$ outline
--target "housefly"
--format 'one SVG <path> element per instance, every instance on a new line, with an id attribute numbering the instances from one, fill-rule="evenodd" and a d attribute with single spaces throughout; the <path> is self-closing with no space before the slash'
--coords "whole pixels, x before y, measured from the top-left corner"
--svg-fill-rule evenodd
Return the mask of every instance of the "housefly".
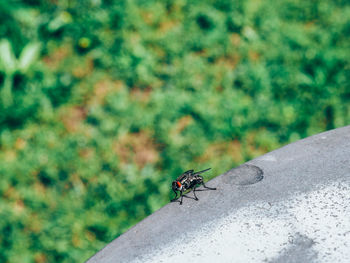
<path id="1" fill-rule="evenodd" d="M 205 189 L 206 188 L 210 190 L 216 190 L 216 188 L 207 187 L 204 182 L 203 178 L 200 174 L 205 172 L 211 169 L 212 168 L 209 168 L 198 172 L 194 172 L 194 170 L 189 170 L 185 172 L 181 175 L 174 181 L 172 183 L 172 190 L 173 190 L 175 194 L 175 198 L 170 201 L 173 202 L 181 197 L 180 204 L 181 206 L 183 198 L 183 194 L 186 190 L 193 189 L 195 200 L 199 200 L 196 195 L 195 193 L 196 189 L 199 185 L 203 185 Z M 180 196 L 178 198 L 177 196 L 177 192 L 180 192 Z"/>

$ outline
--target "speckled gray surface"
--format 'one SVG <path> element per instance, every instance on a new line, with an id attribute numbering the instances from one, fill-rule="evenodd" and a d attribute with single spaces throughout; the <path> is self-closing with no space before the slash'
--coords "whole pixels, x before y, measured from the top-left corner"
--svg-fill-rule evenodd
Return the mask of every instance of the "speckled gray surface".
<path id="1" fill-rule="evenodd" d="M 350 262 L 350 125 L 304 139 L 264 155 L 211 180 L 206 185 L 219 188 L 215 191 L 202 191 L 197 193 L 199 202 L 185 197 L 182 207 L 177 203 L 170 203 L 148 217 L 125 233 L 88 260 L 89 263 L 98 262 L 178 262 L 187 259 L 193 262 L 274 262 Z"/>

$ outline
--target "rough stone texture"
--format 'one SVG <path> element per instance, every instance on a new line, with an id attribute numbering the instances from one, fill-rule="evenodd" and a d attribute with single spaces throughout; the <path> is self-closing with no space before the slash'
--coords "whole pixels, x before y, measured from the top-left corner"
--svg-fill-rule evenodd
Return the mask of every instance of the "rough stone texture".
<path id="1" fill-rule="evenodd" d="M 186 259 L 195 262 L 288 262 L 350 262 L 350 125 L 307 138 L 281 148 L 248 162 L 221 175 L 208 182 L 207 186 L 218 187 L 217 191 L 201 191 L 197 193 L 199 202 L 186 197 L 182 206 L 177 203 L 170 203 L 154 213 L 113 241 L 89 260 L 88 263 L 99 262 L 178 262 Z"/>

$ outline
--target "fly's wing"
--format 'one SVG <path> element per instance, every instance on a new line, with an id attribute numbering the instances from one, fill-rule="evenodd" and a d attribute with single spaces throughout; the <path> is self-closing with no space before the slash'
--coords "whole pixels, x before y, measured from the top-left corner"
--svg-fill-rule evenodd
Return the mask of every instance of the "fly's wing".
<path id="1" fill-rule="evenodd" d="M 212 168 L 208 168 L 206 169 L 195 173 L 192 175 L 196 175 L 195 176 L 205 172 L 211 169 Z"/>
<path id="2" fill-rule="evenodd" d="M 181 181 L 186 177 L 189 175 L 193 174 L 194 170 L 189 170 L 180 175 L 177 179 L 177 181 Z"/>
<path id="3" fill-rule="evenodd" d="M 186 174 L 182 174 L 175 180 L 181 182 L 188 176 Z"/>

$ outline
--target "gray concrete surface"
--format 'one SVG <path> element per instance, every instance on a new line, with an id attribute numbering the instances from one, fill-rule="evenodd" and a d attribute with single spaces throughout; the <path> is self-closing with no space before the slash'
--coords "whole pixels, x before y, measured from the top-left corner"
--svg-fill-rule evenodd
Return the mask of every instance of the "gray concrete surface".
<path id="1" fill-rule="evenodd" d="M 154 213 L 113 241 L 87 261 L 90 262 L 220 262 L 350 262 L 350 125 L 304 139 L 276 150 L 250 161 L 219 176 L 208 182 L 207 186 L 218 187 L 216 191 L 198 191 L 199 202 L 185 197 L 182 207 L 177 203 L 170 203 Z"/>

